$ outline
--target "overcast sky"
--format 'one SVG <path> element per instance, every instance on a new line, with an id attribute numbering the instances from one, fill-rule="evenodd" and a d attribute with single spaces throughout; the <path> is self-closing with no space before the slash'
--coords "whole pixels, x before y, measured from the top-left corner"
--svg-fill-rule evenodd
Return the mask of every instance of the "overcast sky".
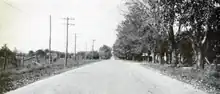
<path id="1" fill-rule="evenodd" d="M 87 45 L 87 50 L 91 50 L 92 46 L 92 39 L 95 39 L 95 47 L 96 51 L 101 45 L 105 44 L 109 46 L 112 46 L 116 38 L 116 33 L 115 28 L 116 30 L 117 24 L 124 18 L 120 14 L 121 12 L 119 8 L 121 8 L 122 4 L 121 0 L 0 0 L 0 46 L 6 43 L 13 50 L 15 46 L 19 51 L 29 52 L 27 51 L 32 50 L 43 49 L 48 48 L 49 37 L 49 16 L 51 13 L 52 19 L 52 50 L 65 51 L 66 26 L 64 25 L 65 21 L 61 18 L 68 17 L 73 17 L 76 19 L 70 22 L 75 24 L 75 26 L 69 26 L 69 51 L 72 52 L 74 51 L 74 33 L 77 33 L 77 50 L 79 51 L 86 50 L 86 43 Z"/>

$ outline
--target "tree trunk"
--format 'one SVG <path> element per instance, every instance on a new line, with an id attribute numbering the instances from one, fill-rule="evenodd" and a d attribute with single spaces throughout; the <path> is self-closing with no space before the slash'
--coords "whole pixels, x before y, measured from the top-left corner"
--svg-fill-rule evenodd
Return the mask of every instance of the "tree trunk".
<path id="1" fill-rule="evenodd" d="M 166 63 L 169 64 L 169 55 L 170 54 L 166 53 Z"/>
<path id="2" fill-rule="evenodd" d="M 178 62 L 178 54 L 175 48 L 172 53 L 172 63 L 171 63 L 175 68 L 177 66 Z"/>
<path id="3" fill-rule="evenodd" d="M 153 53 L 153 63 L 156 63 L 156 55 L 157 54 Z"/>
<path id="4" fill-rule="evenodd" d="M 7 56 L 5 51 L 4 53 L 4 62 L 3 69 L 5 70 L 6 69 L 7 61 Z"/>
<path id="5" fill-rule="evenodd" d="M 182 63 L 182 54 L 179 54 L 179 63 Z"/>
<path id="6" fill-rule="evenodd" d="M 175 60 L 176 65 L 179 64 L 179 55 L 178 51 L 175 51 L 175 58 L 176 62 Z"/>
<path id="7" fill-rule="evenodd" d="M 171 59 L 172 58 L 171 64 L 173 65 L 171 66 L 176 66 L 175 63 L 175 52 L 173 50 L 171 54 L 172 55 Z"/>
<path id="8" fill-rule="evenodd" d="M 215 70 L 218 71 L 218 64 L 220 61 L 220 57 L 217 56 L 215 64 Z"/>
<path id="9" fill-rule="evenodd" d="M 156 63 L 158 63 L 158 62 L 159 58 L 158 60 L 159 56 L 157 54 L 156 56 Z"/>
<path id="10" fill-rule="evenodd" d="M 134 56 L 132 56 L 132 60 L 135 61 Z"/>
<path id="11" fill-rule="evenodd" d="M 162 55 L 160 55 L 160 64 L 164 64 L 165 61 Z"/>
<path id="12" fill-rule="evenodd" d="M 7 63 L 7 59 L 8 58 L 4 57 L 4 63 L 3 68 L 5 71 Z"/>
<path id="13" fill-rule="evenodd" d="M 202 69 L 204 69 L 204 64 L 205 66 L 204 61 L 204 53 L 201 48 L 198 49 L 197 60 L 197 66 Z"/>
<path id="14" fill-rule="evenodd" d="M 169 52 L 169 64 L 172 64 L 172 52 Z"/>

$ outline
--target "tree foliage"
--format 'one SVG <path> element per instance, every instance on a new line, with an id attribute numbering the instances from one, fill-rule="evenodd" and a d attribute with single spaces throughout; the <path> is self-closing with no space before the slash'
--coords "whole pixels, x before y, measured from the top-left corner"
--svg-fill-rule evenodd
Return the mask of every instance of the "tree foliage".
<path id="1" fill-rule="evenodd" d="M 31 49 L 28 53 L 29 56 L 33 56 L 34 55 L 34 51 L 32 50 Z"/>
<path id="2" fill-rule="evenodd" d="M 116 30 L 118 32 L 116 40 L 113 47 L 113 51 L 114 55 L 122 59 L 134 60 L 142 58 L 142 54 L 146 53 L 149 49 L 153 54 L 155 59 L 159 58 L 160 63 L 164 63 L 165 56 L 167 58 L 165 63 L 171 63 L 175 66 L 181 63 L 186 66 L 191 66 L 195 64 L 199 67 L 203 69 L 206 62 L 213 61 L 213 59 L 218 57 L 219 49 L 220 39 L 216 36 L 220 34 L 219 32 L 220 28 L 219 18 L 220 13 L 219 2 L 218 0 L 128 0 L 125 4 L 128 10 L 123 14 L 125 19 L 119 24 Z M 216 54 L 214 56 L 209 54 Z"/>
<path id="3" fill-rule="evenodd" d="M 99 57 L 101 57 L 101 59 L 110 59 L 112 55 L 111 51 L 112 53 L 112 51 L 111 47 L 107 46 L 108 45 L 103 45 L 103 46 L 99 48 Z"/>
<path id="4" fill-rule="evenodd" d="M 99 55 L 98 51 L 91 51 L 87 53 L 86 58 L 89 59 L 99 59 Z"/>
<path id="5" fill-rule="evenodd" d="M 36 55 L 39 56 L 43 57 L 47 55 L 46 54 L 44 50 L 40 49 L 36 51 Z"/>
<path id="6" fill-rule="evenodd" d="M 16 53 L 12 52 L 7 46 L 6 44 L 3 46 L 2 47 L 0 50 L 0 57 L 1 61 L 0 62 L 1 64 L 0 65 L 3 65 L 3 69 L 6 69 L 7 65 L 10 64 L 11 64 L 17 67 L 18 66 L 16 58 Z"/>

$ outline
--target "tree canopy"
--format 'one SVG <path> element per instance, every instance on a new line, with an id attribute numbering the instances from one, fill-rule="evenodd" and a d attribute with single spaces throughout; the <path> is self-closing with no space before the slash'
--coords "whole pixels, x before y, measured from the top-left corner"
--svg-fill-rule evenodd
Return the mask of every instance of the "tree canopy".
<path id="1" fill-rule="evenodd" d="M 187 66 L 191 66 L 195 64 L 200 68 L 204 69 L 205 63 L 212 61 L 218 57 L 220 40 L 218 36 L 219 36 L 220 24 L 219 22 L 220 18 L 220 5 L 218 0 L 141 0 L 129 0 L 123 5 L 127 6 L 128 11 L 125 11 L 123 15 L 125 20 L 118 24 L 117 30 L 117 38 L 113 46 L 113 51 L 114 55 L 122 59 L 134 60 L 142 58 L 142 54 L 143 54 L 149 51 L 153 54 L 154 62 L 159 56 L 159 62 L 163 64 L 166 56 L 166 63 L 172 64 L 173 66 L 177 66 L 178 64 L 183 63 Z"/>
<path id="2" fill-rule="evenodd" d="M 99 48 L 99 56 L 103 59 L 110 59 L 112 55 L 112 51 L 111 47 L 107 46 L 108 45 L 103 45 L 103 46 Z"/>

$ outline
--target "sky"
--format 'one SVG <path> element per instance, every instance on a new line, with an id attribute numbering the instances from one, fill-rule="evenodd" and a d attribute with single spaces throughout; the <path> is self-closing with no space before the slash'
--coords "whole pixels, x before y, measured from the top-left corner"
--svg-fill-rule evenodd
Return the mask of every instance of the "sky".
<path id="1" fill-rule="evenodd" d="M 72 26 L 69 26 L 69 52 L 74 52 L 74 34 L 77 33 L 77 38 L 76 42 L 77 46 L 77 51 L 81 51 L 86 50 L 88 51 L 92 49 L 92 40 L 95 39 L 94 45 L 95 50 L 97 50 L 104 44 L 112 47 L 116 39 L 116 28 L 123 18 L 121 14 L 121 9 L 123 5 L 121 0 L 0 0 L 0 46 L 7 44 L 12 51 L 16 47 L 17 51 L 28 52 L 29 50 L 46 49 L 49 47 L 49 14 L 52 18 L 52 50 L 65 51 L 66 43 L 66 22 L 63 18 L 67 17 L 71 17 L 75 19 L 69 22 L 76 25 Z"/>

